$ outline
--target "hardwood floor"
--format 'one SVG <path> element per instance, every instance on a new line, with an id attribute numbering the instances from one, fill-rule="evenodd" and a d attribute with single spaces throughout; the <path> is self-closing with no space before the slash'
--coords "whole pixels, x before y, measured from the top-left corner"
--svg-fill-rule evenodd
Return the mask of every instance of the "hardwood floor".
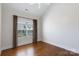
<path id="1" fill-rule="evenodd" d="M 47 43 L 41 42 L 37 42 L 37 44 L 30 44 L 18 47 L 13 49 L 9 49 L 2 51 L 2 54 L 0 55 L 5 56 L 79 56 L 79 54 L 66 50 L 55 46 L 51 45 Z"/>

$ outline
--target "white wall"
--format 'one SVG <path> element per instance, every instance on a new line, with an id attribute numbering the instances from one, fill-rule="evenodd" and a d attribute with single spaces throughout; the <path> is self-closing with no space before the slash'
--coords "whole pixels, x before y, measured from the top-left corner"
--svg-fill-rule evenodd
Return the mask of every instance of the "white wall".
<path id="1" fill-rule="evenodd" d="M 1 50 L 1 2 L 0 4 L 0 52 Z"/>
<path id="2" fill-rule="evenodd" d="M 40 32 L 40 22 L 39 24 L 40 20 L 39 17 L 34 16 L 26 13 L 22 11 L 16 10 L 6 4 L 2 4 L 2 50 L 10 48 L 12 48 L 12 43 L 13 37 L 12 33 L 13 35 L 13 19 L 12 15 L 16 15 L 25 17 L 30 18 L 31 18 L 35 19 L 33 18 L 38 19 L 38 38 L 39 42 L 41 37 L 39 36 L 41 35 Z"/>
<path id="3" fill-rule="evenodd" d="M 59 3 L 61 4 L 52 4 L 51 8 L 50 8 L 46 14 L 45 16 L 44 14 L 43 21 L 43 41 L 57 46 L 70 50 L 74 51 L 78 53 L 79 53 L 79 4 L 65 4 L 67 3 L 63 4 Z"/>

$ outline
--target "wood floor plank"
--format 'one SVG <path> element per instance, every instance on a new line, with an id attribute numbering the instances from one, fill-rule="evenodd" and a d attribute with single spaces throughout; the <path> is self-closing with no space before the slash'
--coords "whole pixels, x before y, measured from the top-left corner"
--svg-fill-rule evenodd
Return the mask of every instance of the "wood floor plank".
<path id="1" fill-rule="evenodd" d="M 53 45 L 48 44 L 48 43 L 43 42 L 39 41 L 41 42 L 37 42 L 37 44 L 30 44 L 18 47 L 13 49 L 9 49 L 2 51 L 2 54 L 0 55 L 5 56 L 79 56 L 79 54 L 73 52 L 60 48 Z"/>

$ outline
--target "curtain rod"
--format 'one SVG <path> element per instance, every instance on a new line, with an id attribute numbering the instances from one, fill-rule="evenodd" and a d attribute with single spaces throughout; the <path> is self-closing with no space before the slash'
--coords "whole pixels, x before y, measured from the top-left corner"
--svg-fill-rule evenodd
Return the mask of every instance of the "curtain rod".
<path id="1" fill-rule="evenodd" d="M 32 18 L 28 18 L 20 16 L 16 16 L 19 17 L 27 19 L 34 20 Z"/>
<path id="2" fill-rule="evenodd" d="M 25 17 L 21 16 L 19 16 L 15 15 L 15 16 L 27 19 L 33 20 L 35 19 Z"/>

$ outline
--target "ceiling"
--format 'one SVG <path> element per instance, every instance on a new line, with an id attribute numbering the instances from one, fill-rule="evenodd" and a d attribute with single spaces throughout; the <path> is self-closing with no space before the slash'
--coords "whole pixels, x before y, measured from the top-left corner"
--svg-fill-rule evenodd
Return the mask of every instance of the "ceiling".
<path id="1" fill-rule="evenodd" d="M 14 8 L 15 9 L 19 9 L 17 10 L 24 11 L 26 13 L 27 13 L 37 16 L 41 16 L 46 12 L 44 11 L 48 10 L 48 7 L 52 4 L 48 3 L 10 3 L 6 4 L 9 5 L 9 6 Z M 26 9 L 26 10 L 25 11 L 25 9 Z"/>

